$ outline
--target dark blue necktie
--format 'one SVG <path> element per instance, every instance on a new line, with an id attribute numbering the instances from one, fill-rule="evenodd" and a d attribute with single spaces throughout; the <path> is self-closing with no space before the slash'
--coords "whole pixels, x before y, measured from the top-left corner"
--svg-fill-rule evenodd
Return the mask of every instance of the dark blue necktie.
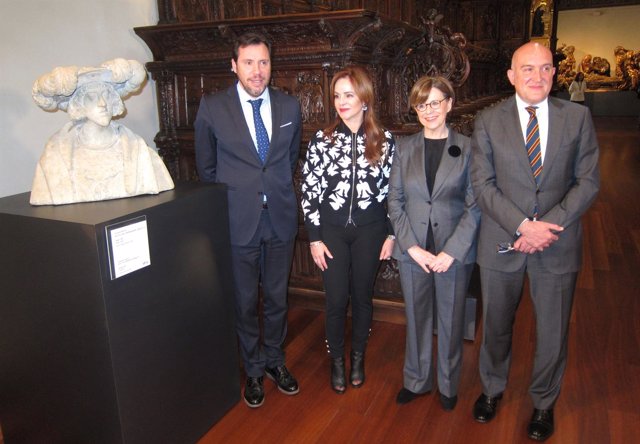
<path id="1" fill-rule="evenodd" d="M 249 100 L 252 106 L 255 129 L 257 142 L 258 153 L 261 160 L 263 164 L 264 164 L 269 148 L 269 138 L 263 121 L 260 112 L 260 107 L 263 99 L 257 99 L 255 100 Z"/>
<path id="2" fill-rule="evenodd" d="M 536 185 L 539 185 L 540 175 L 542 171 L 542 164 L 540 144 L 540 138 L 538 121 L 536 115 L 536 107 L 530 106 L 525 108 L 530 116 L 527 126 L 526 133 L 526 147 L 533 175 L 536 181 Z"/>

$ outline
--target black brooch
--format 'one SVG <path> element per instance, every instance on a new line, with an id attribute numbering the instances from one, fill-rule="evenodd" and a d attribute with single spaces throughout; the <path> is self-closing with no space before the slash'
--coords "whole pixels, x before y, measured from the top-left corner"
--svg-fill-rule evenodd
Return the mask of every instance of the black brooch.
<path id="1" fill-rule="evenodd" d="M 449 155 L 453 157 L 457 157 L 461 155 L 461 151 L 460 147 L 456 146 L 457 145 L 453 145 L 449 147 L 448 150 Z"/>

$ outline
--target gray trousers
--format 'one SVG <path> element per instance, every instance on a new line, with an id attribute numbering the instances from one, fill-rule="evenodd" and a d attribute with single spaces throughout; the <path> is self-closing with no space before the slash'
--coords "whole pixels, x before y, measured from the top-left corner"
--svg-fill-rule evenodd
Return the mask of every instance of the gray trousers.
<path id="1" fill-rule="evenodd" d="M 536 319 L 536 348 L 531 382 L 529 392 L 536 409 L 548 409 L 553 407 L 559 394 L 567 358 L 568 330 L 577 273 L 553 274 L 544 269 L 535 255 L 529 257 L 526 267 L 519 271 L 507 273 L 480 267 L 483 307 L 483 334 L 479 360 L 480 376 L 484 393 L 489 396 L 501 394 L 506 388 L 511 359 L 511 349 L 514 319 L 521 299 L 525 274 L 529 277 L 530 291 Z"/>
<path id="2" fill-rule="evenodd" d="M 415 393 L 424 393 L 430 391 L 433 385 L 433 364 L 432 355 L 434 308 L 437 316 L 437 346 L 438 352 L 437 370 L 438 386 L 440 393 L 448 397 L 457 395 L 461 370 L 464 329 L 465 303 L 469 282 L 474 264 L 463 265 L 455 261 L 446 273 L 426 273 L 413 261 L 398 261 L 399 271 L 405 305 L 406 321 L 406 343 L 403 375 L 405 388 Z"/>

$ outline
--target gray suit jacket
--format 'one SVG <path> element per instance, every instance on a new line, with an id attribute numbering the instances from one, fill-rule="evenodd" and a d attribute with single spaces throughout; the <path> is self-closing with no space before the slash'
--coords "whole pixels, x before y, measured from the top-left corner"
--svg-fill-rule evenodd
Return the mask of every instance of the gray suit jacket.
<path id="1" fill-rule="evenodd" d="M 474 263 L 476 256 L 476 235 L 480 217 L 480 211 L 476 204 L 471 187 L 469 174 L 470 146 L 469 138 L 449 129 L 449 133 L 435 179 L 432 194 L 428 191 L 425 167 L 424 137 L 422 131 L 398 140 L 390 178 L 390 187 L 387 199 L 389 216 L 397 239 L 394 248 L 394 258 L 405 261 L 413 260 L 405 251 L 416 244 L 425 249 L 429 221 L 431 221 L 435 244 L 437 252 L 444 251 L 462 264 Z M 459 151 L 452 147 L 457 146 Z"/>
<path id="2" fill-rule="evenodd" d="M 269 151 L 263 165 L 258 155 L 242 110 L 235 83 L 226 90 L 213 95 L 203 96 L 194 125 L 196 164 L 200 181 L 227 183 L 231 241 L 235 245 L 246 245 L 251 239 L 257 228 L 262 210 L 263 193 L 267 195 L 272 226 L 279 239 L 286 241 L 293 239 L 297 233 L 297 201 L 294 190 L 293 177 L 299 154 L 301 135 L 301 115 L 299 103 L 295 98 L 273 89 L 269 89 L 272 115 L 272 134 Z"/>
<path id="3" fill-rule="evenodd" d="M 482 211 L 482 221 L 479 238 L 478 263 L 487 268 L 503 271 L 515 271 L 523 267 L 528 255 L 520 253 L 496 254 L 497 243 L 513 242 L 518 228 L 524 219 L 532 216 L 536 204 L 538 209 L 538 219 L 563 226 L 565 230 L 559 234 L 560 239 L 539 254 L 543 265 L 549 272 L 558 273 L 577 272 L 580 268 L 582 252 L 582 233 L 580 219 L 594 200 L 599 188 L 598 156 L 599 152 L 595 131 L 588 108 L 552 97 L 548 98 L 549 110 L 549 128 L 546 152 L 538 190 L 529 164 L 514 95 L 509 99 L 480 113 L 476 118 L 472 142 L 471 176 L 475 196 Z"/>

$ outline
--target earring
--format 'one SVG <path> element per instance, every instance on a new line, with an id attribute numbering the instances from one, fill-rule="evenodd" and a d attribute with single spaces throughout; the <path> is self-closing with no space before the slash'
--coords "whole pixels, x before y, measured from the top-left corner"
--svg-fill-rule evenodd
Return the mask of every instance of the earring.
<path id="1" fill-rule="evenodd" d="M 362 109 L 363 111 L 367 111 L 368 107 L 365 103 L 362 107 Z"/>

